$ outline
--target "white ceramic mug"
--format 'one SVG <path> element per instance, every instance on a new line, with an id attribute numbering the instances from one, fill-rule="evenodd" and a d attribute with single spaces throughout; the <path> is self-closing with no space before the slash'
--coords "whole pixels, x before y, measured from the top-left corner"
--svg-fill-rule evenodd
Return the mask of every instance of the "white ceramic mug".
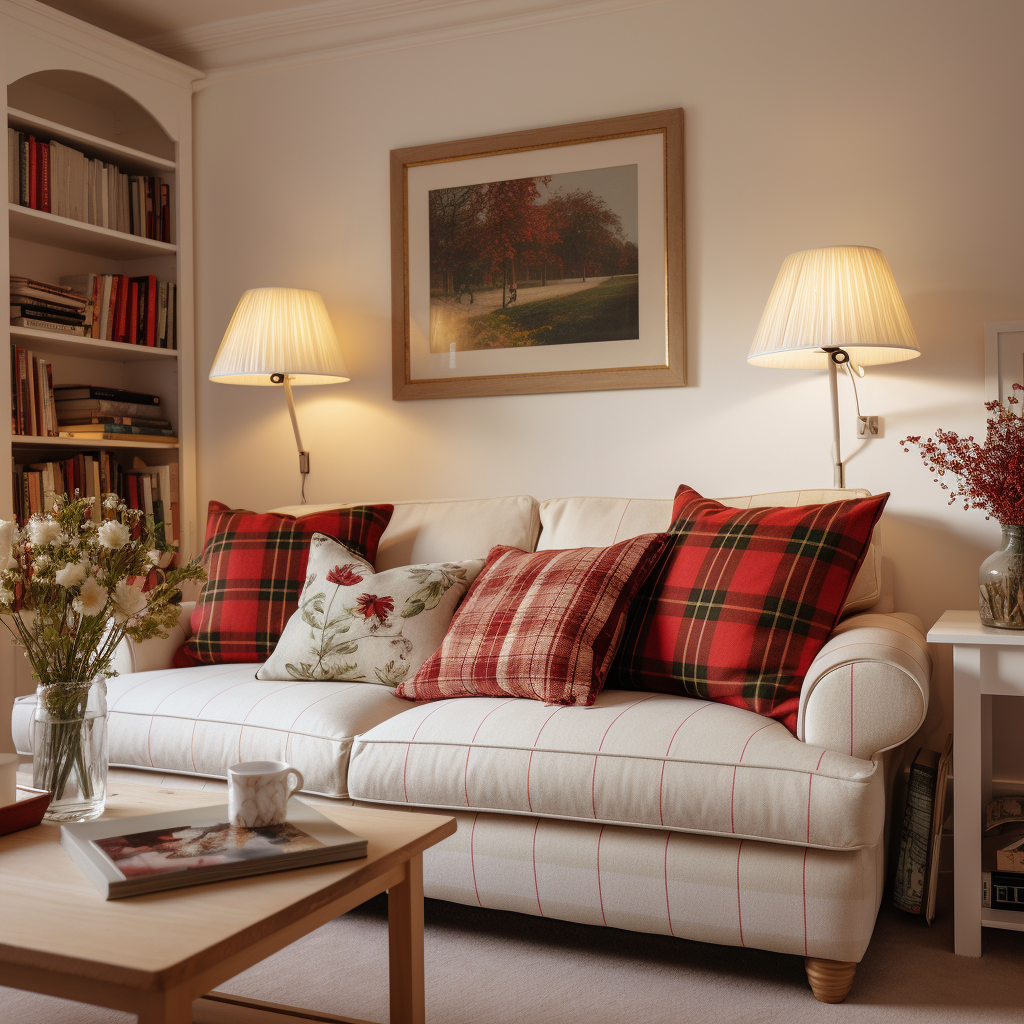
<path id="1" fill-rule="evenodd" d="M 239 827 L 256 827 L 284 823 L 287 819 L 288 800 L 292 794 L 303 787 L 304 781 L 301 773 L 286 763 L 277 761 L 253 761 L 238 763 L 228 768 L 229 796 L 229 824 Z M 295 785 L 289 786 L 289 776 L 295 776 Z"/>

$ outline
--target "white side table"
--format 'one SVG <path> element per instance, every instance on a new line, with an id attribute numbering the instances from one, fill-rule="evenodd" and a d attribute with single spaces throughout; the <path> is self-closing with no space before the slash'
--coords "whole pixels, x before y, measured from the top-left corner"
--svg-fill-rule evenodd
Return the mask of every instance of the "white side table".
<path id="1" fill-rule="evenodd" d="M 954 953 L 967 956 L 982 955 L 982 926 L 1024 931 L 1024 913 L 981 908 L 981 839 L 983 810 L 992 797 L 992 695 L 1024 696 L 1024 632 L 982 626 L 977 610 L 971 611 L 946 611 L 926 635 L 929 643 L 953 645 L 953 710 L 954 732 L 953 774 L 954 820 Z"/>

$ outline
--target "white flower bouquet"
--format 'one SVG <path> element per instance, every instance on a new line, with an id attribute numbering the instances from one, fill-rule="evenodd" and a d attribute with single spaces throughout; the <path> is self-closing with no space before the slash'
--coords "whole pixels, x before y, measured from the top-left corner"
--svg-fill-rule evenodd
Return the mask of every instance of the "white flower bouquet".
<path id="1" fill-rule="evenodd" d="M 24 647 L 39 686 L 39 706 L 52 726 L 41 774 L 40 751 L 36 749 L 36 785 L 49 790 L 58 802 L 71 779 L 84 800 L 92 799 L 90 773 L 86 770 L 81 728 L 93 680 L 109 675 L 115 650 L 126 636 L 139 640 L 163 635 L 177 620 L 181 581 L 205 579 L 205 572 L 196 561 L 164 573 L 164 581 L 149 591 L 142 590 L 147 576 L 160 561 L 151 520 L 110 493 L 102 502 L 103 519 L 93 518 L 94 498 L 58 498 L 51 513 L 33 515 L 21 529 L 16 522 L 0 520 L 0 620 L 13 635 L 15 643 Z"/>

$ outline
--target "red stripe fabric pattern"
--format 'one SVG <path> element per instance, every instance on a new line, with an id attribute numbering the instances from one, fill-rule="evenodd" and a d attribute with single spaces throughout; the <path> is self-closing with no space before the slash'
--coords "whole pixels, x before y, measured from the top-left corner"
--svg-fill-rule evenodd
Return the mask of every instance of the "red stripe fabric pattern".
<path id="1" fill-rule="evenodd" d="M 269 658 L 298 603 L 299 594 L 304 583 L 312 534 L 320 532 L 336 539 L 373 567 L 379 541 L 392 516 L 393 505 L 381 505 L 332 510 L 299 517 L 275 513 L 256 513 L 231 508 L 216 501 L 210 501 L 203 560 L 208 576 L 191 617 L 193 635 L 175 655 L 175 666 L 262 662 Z"/>
<path id="2" fill-rule="evenodd" d="M 889 494 L 818 505 L 737 510 L 701 496 L 684 485 L 676 492 L 670 545 L 658 569 L 651 573 L 632 607 L 612 678 L 616 687 L 693 696 L 746 708 L 781 721 L 795 734 L 800 687 L 807 669 L 835 626 Z"/>
<path id="3" fill-rule="evenodd" d="M 395 694 L 418 702 L 465 696 L 521 696 L 561 705 L 591 705 L 602 688 L 624 628 L 629 605 L 666 548 L 667 534 L 646 534 L 606 548 L 582 548 L 529 553 L 514 547 L 498 546 L 491 550 L 484 568 L 469 589 L 439 649 L 421 667 L 414 677 L 399 684 Z"/>

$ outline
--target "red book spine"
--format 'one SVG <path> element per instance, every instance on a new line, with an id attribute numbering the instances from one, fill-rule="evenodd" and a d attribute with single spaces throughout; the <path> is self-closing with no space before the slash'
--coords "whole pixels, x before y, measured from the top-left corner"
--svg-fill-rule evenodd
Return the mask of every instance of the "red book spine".
<path id="1" fill-rule="evenodd" d="M 126 341 L 127 331 L 127 319 L 129 278 L 125 275 L 121 275 L 119 279 L 117 314 L 117 328 L 114 340 L 121 342 Z"/>
<path id="2" fill-rule="evenodd" d="M 137 484 L 137 477 L 133 474 L 129 474 L 127 478 L 128 502 L 129 506 L 133 509 L 139 509 L 138 491 Z"/>
<path id="3" fill-rule="evenodd" d="M 155 347 L 157 343 L 156 333 L 157 323 L 157 299 L 158 287 L 155 275 L 148 275 L 147 290 L 147 308 L 145 316 L 146 336 L 146 346 Z"/>
<path id="4" fill-rule="evenodd" d="M 128 316 L 127 320 L 128 328 L 128 335 L 127 339 L 129 343 L 134 344 L 138 343 L 137 329 L 138 319 L 136 311 L 138 307 L 138 297 L 139 288 L 138 283 L 133 281 L 130 286 L 129 308 L 132 315 Z"/>
<path id="5" fill-rule="evenodd" d="M 40 209 L 46 212 L 51 212 L 50 173 L 50 151 L 48 143 L 39 143 L 38 152 L 40 167 L 40 180 L 41 184 Z"/>
<path id="6" fill-rule="evenodd" d="M 29 207 L 33 209 L 39 209 L 38 196 L 39 192 L 38 185 L 38 144 L 32 135 L 29 138 Z"/>
<path id="7" fill-rule="evenodd" d="M 108 302 L 108 314 L 106 334 L 105 340 L 113 340 L 116 321 L 117 300 L 119 292 L 119 279 L 118 275 L 111 275 L 111 284 Z"/>

